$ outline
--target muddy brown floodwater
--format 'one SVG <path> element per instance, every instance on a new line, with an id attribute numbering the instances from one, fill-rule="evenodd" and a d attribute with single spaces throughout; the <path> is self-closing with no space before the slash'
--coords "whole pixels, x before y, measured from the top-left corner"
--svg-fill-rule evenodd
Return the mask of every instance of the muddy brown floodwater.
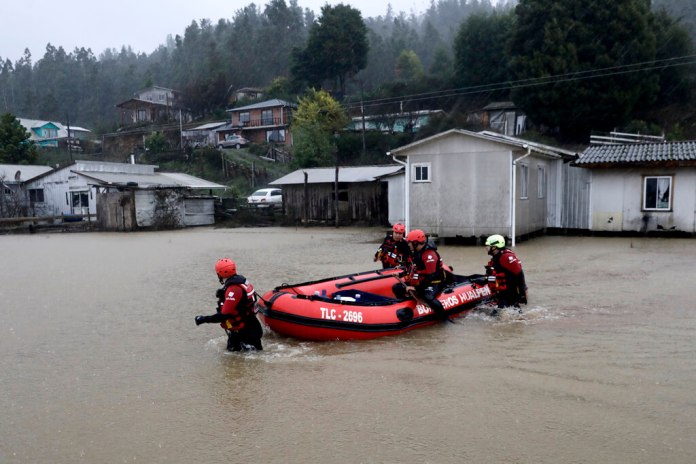
<path id="1" fill-rule="evenodd" d="M 307 463 L 692 463 L 696 461 L 696 304 L 696 239 L 543 237 L 517 244 L 516 251 L 524 263 L 531 301 L 522 315 L 506 313 L 494 319 L 481 312 L 399 336 L 360 342 L 303 342 L 266 333 L 263 353 L 227 354 L 222 330 L 216 325 L 194 326 L 193 316 L 214 312 L 216 281 L 213 269 L 216 258 L 230 255 L 261 294 L 277 285 L 373 269 L 372 257 L 383 236 L 381 229 L 205 228 L 173 232 L 53 234 L 0 236 L 0 462 L 5 463 Z M 444 260 L 462 274 L 481 273 L 487 258 L 484 247 L 440 246 Z"/>

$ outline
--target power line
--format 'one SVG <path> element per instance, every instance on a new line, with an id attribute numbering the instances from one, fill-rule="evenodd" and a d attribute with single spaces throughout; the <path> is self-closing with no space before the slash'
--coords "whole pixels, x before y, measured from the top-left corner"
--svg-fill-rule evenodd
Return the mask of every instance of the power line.
<path id="1" fill-rule="evenodd" d="M 443 98 L 512 89 L 560 83 L 579 80 L 590 79 L 661 69 L 678 66 L 692 65 L 696 64 L 696 54 L 682 56 L 623 65 L 614 66 L 541 77 L 507 81 L 498 83 L 487 84 L 415 94 L 362 101 L 344 105 L 348 109 L 360 107 L 370 107 L 399 102 L 405 100 L 411 102 L 436 98 Z"/>

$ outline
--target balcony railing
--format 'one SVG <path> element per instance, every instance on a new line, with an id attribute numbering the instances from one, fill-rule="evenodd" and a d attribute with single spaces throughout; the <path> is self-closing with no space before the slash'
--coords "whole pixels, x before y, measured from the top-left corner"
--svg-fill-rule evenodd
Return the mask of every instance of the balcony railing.
<path id="1" fill-rule="evenodd" d="M 238 126 L 245 127 L 264 127 L 285 126 L 289 124 L 289 120 L 287 117 L 285 120 L 279 117 L 269 118 L 252 119 L 248 121 L 241 121 Z"/>

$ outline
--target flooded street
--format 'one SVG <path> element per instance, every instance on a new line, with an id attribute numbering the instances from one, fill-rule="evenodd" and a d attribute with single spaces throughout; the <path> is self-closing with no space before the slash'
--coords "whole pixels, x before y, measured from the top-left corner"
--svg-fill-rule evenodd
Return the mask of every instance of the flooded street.
<path id="1" fill-rule="evenodd" d="M 696 458 L 696 325 L 694 297 L 696 239 L 545 237 L 519 243 L 515 249 L 524 264 L 531 300 L 523 315 L 505 313 L 494 319 L 481 312 L 403 335 L 361 342 L 302 342 L 267 333 L 263 353 L 231 354 L 225 351 L 226 336 L 217 324 L 194 326 L 194 315 L 214 313 L 217 282 L 213 269 L 217 257 L 230 256 L 261 294 L 278 285 L 373 269 L 372 257 L 383 236 L 382 229 L 206 228 L 171 232 L 131 233 L 40 234 L 0 236 L 0 463 L 207 463 L 238 462 L 275 463 L 692 463 Z M 442 258 L 460 274 L 482 273 L 487 257 L 484 247 L 439 246 Z"/>

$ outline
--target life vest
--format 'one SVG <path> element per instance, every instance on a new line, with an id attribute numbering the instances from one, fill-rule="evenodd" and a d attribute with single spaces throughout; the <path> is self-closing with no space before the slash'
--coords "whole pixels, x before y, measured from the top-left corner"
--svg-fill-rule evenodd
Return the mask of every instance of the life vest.
<path id="1" fill-rule="evenodd" d="M 489 280 L 489 286 L 493 292 L 504 292 L 508 290 L 508 285 L 510 281 L 514 282 L 512 289 L 518 292 L 524 292 L 526 288 L 524 274 L 521 268 L 521 264 L 513 251 L 503 247 L 501 252 L 491 258 L 488 264 L 487 269 Z M 501 259 L 507 259 L 511 261 L 516 261 L 519 268 L 519 273 L 515 274 L 502 266 Z"/>
<path id="2" fill-rule="evenodd" d="M 407 253 L 404 249 L 404 244 L 407 248 L 408 246 L 404 241 L 398 242 L 391 237 L 386 237 L 384 241 L 377 252 L 378 259 L 383 263 L 385 267 L 395 267 L 404 264 L 407 258 Z"/>
<path id="3" fill-rule="evenodd" d="M 233 330 L 237 331 L 243 328 L 247 319 L 253 315 L 255 299 L 255 293 L 253 285 L 243 276 L 238 274 L 227 279 L 223 285 L 222 292 L 218 292 L 218 307 L 221 312 L 222 308 L 227 297 L 229 287 L 234 285 L 242 289 L 242 296 L 240 300 L 236 305 L 233 313 L 224 313 L 228 318 L 220 324 L 225 330 Z"/>
<path id="4" fill-rule="evenodd" d="M 426 268 L 423 258 L 424 251 L 432 250 L 437 258 L 435 275 L 428 279 L 428 284 L 438 285 L 444 282 L 446 276 L 442 260 L 436 248 L 428 243 L 419 251 L 413 253 L 412 259 L 412 263 L 409 275 L 407 279 L 410 285 L 416 286 L 421 283 L 424 283 L 425 277 L 421 274 Z"/>

